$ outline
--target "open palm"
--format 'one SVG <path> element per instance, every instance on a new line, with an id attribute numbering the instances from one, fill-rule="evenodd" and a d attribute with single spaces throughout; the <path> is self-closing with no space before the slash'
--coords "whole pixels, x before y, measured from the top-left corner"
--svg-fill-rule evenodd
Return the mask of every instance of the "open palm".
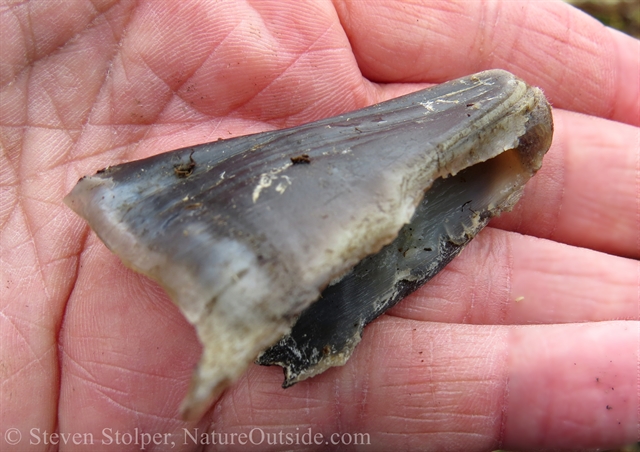
<path id="1" fill-rule="evenodd" d="M 203 442 L 214 440 L 260 442 L 256 449 L 304 447 L 301 435 L 311 430 L 314 441 L 369 440 L 366 449 L 468 450 L 606 447 L 638 440 L 638 382 L 640 277 L 640 169 L 639 42 L 604 27 L 561 2 L 506 2 L 424 1 L 422 5 L 393 1 L 336 1 L 152 2 L 74 0 L 57 5 L 52 2 L 5 2 L 0 12 L 1 279 L 0 352 L 0 450 L 56 449 L 86 450 L 91 433 L 94 450 L 140 450 L 141 444 L 122 444 L 137 435 L 160 433 L 146 449 L 192 450 L 200 447 L 184 429 Z M 179 420 L 178 408 L 201 350 L 193 330 L 155 283 L 127 269 L 61 201 L 81 176 L 111 165 L 202 142 L 294 125 L 352 110 L 436 83 L 492 67 L 504 68 L 543 88 L 553 104 L 556 134 L 542 169 L 529 185 L 519 206 L 487 227 L 444 272 L 366 329 L 362 342 L 347 365 L 282 391 L 280 369 L 253 366 L 197 425 Z M 61 434 L 84 434 L 76 444 Z M 213 430 L 226 437 L 200 436 Z M 264 433 L 281 442 L 270 446 Z"/>

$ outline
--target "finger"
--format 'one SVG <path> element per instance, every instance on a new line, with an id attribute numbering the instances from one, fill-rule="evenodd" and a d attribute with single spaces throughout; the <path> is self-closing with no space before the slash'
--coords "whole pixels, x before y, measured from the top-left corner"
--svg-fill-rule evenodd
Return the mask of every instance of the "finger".
<path id="1" fill-rule="evenodd" d="M 460 323 L 493 324 L 561 323 L 626 319 L 638 320 L 638 303 L 640 262 L 593 251 L 494 229 L 486 228 L 446 267 L 428 283 L 402 301 L 390 311 L 391 315 L 418 320 Z"/>
<path id="2" fill-rule="evenodd" d="M 512 332 L 509 362 L 509 381 L 505 407 L 505 421 L 503 431 L 503 443 L 507 449 L 536 450 L 553 447 L 575 449 L 591 447 L 597 444 L 615 444 L 619 446 L 637 441 L 638 412 L 637 367 L 639 357 L 638 338 L 640 327 L 638 322 L 612 322 L 603 324 L 570 325 L 566 327 L 519 329 Z"/>
<path id="3" fill-rule="evenodd" d="M 188 425 L 179 420 L 178 407 L 187 390 L 190 377 L 201 350 L 192 328 L 159 287 L 146 278 L 127 269 L 93 235 L 80 260 L 82 271 L 79 276 L 65 313 L 65 323 L 60 335 L 60 399 L 58 409 L 58 428 L 60 432 L 80 432 L 93 436 L 98 445 L 107 440 L 107 450 L 123 450 L 123 444 L 114 443 L 116 432 L 132 434 L 134 425 L 142 433 L 161 433 L 177 431 Z M 176 440 L 176 450 L 193 450 L 190 446 Z M 86 450 L 86 445 L 80 444 L 78 450 Z M 141 450 L 139 443 L 134 450 Z"/>
<path id="4" fill-rule="evenodd" d="M 436 1 L 415 3 L 388 1 L 371 3 L 336 1 L 335 6 L 364 76 L 376 82 L 440 82 L 488 68 L 504 68 L 543 88 L 555 107 L 582 112 L 636 125 L 640 124 L 640 87 L 637 82 L 640 65 L 637 55 L 640 50 L 640 42 L 603 26 L 594 19 L 563 2 L 490 2 Z"/>
<path id="5" fill-rule="evenodd" d="M 545 157 L 542 168 L 526 187 L 524 196 L 511 213 L 506 213 L 492 222 L 494 226 L 560 242 L 633 258 L 640 258 L 640 190 L 638 175 L 640 171 L 640 128 L 560 110 L 554 110 L 555 131 L 552 147 Z"/>
<path id="6" fill-rule="evenodd" d="M 265 435 L 319 433 L 324 441 L 331 441 L 331 434 L 369 435 L 367 445 L 377 450 L 480 450 L 538 448 L 578 449 L 624 445 L 636 439 L 638 397 L 636 388 L 638 349 L 638 322 L 608 322 L 592 324 L 515 327 L 494 327 L 436 324 L 395 319 L 387 316 L 380 319 L 366 329 L 363 340 L 347 364 L 285 390 L 275 387 L 282 378 L 279 369 L 253 368 L 218 404 L 213 414 L 211 430 L 229 435 L 248 434 L 250 429 L 260 429 Z"/>

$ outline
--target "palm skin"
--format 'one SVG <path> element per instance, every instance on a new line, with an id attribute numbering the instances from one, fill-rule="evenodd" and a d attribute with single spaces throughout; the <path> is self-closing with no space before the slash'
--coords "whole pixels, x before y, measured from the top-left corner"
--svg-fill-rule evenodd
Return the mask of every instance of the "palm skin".
<path id="1" fill-rule="evenodd" d="M 105 432 L 169 433 L 169 439 L 146 449 L 197 450 L 184 431 L 246 433 L 255 427 L 266 433 L 348 433 L 369 433 L 368 450 L 467 450 L 613 447 L 638 440 L 638 380 L 640 280 L 640 122 L 640 43 L 606 28 L 561 2 L 499 2 L 425 1 L 420 5 L 401 2 L 254 1 L 250 2 L 77 2 L 4 2 L 0 16 L 1 207 L 0 430 L 19 429 L 23 441 L 12 447 L 3 436 L 1 450 L 87 449 L 86 444 L 44 444 L 44 432 L 93 434 L 95 450 L 140 450 L 140 445 L 104 444 Z M 425 286 L 367 328 L 362 342 L 348 364 L 282 391 L 280 369 L 252 366 L 199 423 L 183 423 L 177 412 L 200 351 L 195 333 L 157 285 L 125 268 L 61 201 L 79 178 L 102 167 L 216 139 L 290 126 L 352 110 L 436 83 L 491 67 L 502 67 L 543 88 L 553 104 L 556 130 L 551 150 L 515 210 L 492 222 L 450 266 Z M 255 450 L 301 447 L 263 444 Z"/>

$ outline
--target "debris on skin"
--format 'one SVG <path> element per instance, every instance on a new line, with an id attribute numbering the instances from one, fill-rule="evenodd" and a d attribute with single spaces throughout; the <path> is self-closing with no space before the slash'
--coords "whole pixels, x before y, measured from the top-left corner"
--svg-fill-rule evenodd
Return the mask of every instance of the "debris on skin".
<path id="1" fill-rule="evenodd" d="M 289 158 L 294 165 L 297 164 L 308 164 L 312 161 L 308 154 L 302 154 L 297 156 Z"/>
<path id="2" fill-rule="evenodd" d="M 196 162 L 193 158 L 193 150 L 189 156 L 189 162 L 175 165 L 174 168 L 175 175 L 179 178 L 186 178 L 190 176 L 193 172 L 196 166 Z"/>

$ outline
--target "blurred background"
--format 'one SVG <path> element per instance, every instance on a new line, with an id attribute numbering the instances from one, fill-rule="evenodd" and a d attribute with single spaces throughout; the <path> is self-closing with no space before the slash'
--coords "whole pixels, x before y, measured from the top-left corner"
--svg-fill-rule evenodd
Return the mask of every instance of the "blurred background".
<path id="1" fill-rule="evenodd" d="M 608 26 L 622 31 L 636 38 L 640 39 L 640 0 L 565 0 L 569 3 L 589 14 Z"/>

